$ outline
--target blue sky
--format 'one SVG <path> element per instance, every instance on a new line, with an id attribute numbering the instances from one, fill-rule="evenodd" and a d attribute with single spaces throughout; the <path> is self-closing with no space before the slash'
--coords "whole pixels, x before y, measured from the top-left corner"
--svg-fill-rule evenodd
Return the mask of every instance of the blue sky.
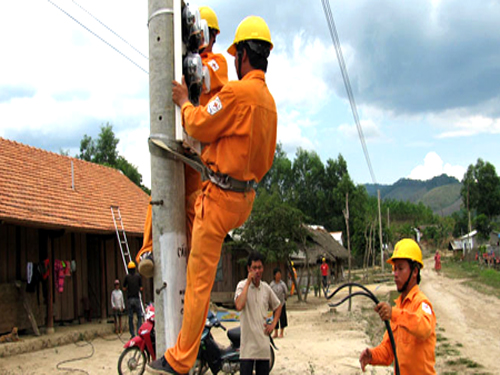
<path id="1" fill-rule="evenodd" d="M 427 179 L 445 172 L 461 179 L 467 167 L 481 158 L 500 168 L 500 155 L 497 151 L 500 128 L 500 3 L 496 1 L 435 0 L 431 1 L 364 0 L 330 1 L 331 6 L 377 183 L 391 184 L 403 177 Z M 49 151 L 69 150 L 71 155 L 77 154 L 82 135 L 98 136 L 100 125 L 111 123 L 119 140 L 119 152 L 140 169 L 146 185 L 150 186 L 150 169 L 147 139 L 149 132 L 149 78 L 147 74 L 68 17 L 48 1 L 29 0 L 0 3 L 0 30 L 2 36 L 3 57 L 0 61 L 0 136 Z M 357 184 L 372 182 L 359 139 L 320 1 L 282 0 L 242 1 L 206 0 L 191 3 L 211 6 L 218 14 L 221 30 L 215 50 L 223 53 L 231 43 L 238 23 L 247 15 L 261 15 L 269 24 L 275 46 L 271 54 L 267 80 L 278 107 L 279 122 L 278 137 L 292 160 L 298 147 L 317 151 L 324 162 L 341 154 L 347 161 L 351 177 Z M 149 70 L 148 60 L 129 45 L 148 56 L 147 1 L 127 0 L 85 1 L 51 0 L 127 56 L 144 69 Z M 83 7 L 127 41 L 121 40 L 78 6 Z M 226 54 L 231 78 L 236 79 L 232 57 Z"/>

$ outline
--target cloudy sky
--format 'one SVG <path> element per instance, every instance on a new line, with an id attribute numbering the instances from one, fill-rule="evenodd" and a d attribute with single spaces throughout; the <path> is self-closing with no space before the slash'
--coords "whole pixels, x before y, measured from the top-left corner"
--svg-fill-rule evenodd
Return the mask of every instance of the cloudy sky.
<path id="1" fill-rule="evenodd" d="M 403 1 L 395 0 L 331 0 L 331 6 L 376 180 L 380 183 L 391 184 L 403 177 L 426 179 L 445 173 L 461 179 L 466 168 L 481 158 L 492 163 L 500 173 L 500 154 L 497 150 L 500 128 L 500 1 L 430 0 Z M 0 2 L 0 24 L 2 55 L 0 62 L 0 137 L 56 152 L 68 149 L 71 156 L 78 153 L 80 141 L 85 134 L 96 137 L 102 124 L 111 123 L 119 140 L 119 152 L 140 169 L 146 185 L 150 186 L 150 167 L 147 140 L 149 133 L 148 19 L 147 0 L 25 0 Z M 200 0 L 191 4 L 211 6 L 218 14 L 221 30 L 216 47 L 216 52 L 224 52 L 231 43 L 238 23 L 247 15 L 259 15 L 269 23 L 275 47 L 270 58 L 267 80 L 278 107 L 279 119 L 278 138 L 292 160 L 298 147 L 316 151 L 324 162 L 341 154 L 347 161 L 350 175 L 357 184 L 372 182 L 353 118 L 320 0 L 258 0 L 250 1 Z M 226 54 L 231 78 L 235 79 L 233 58 Z"/>

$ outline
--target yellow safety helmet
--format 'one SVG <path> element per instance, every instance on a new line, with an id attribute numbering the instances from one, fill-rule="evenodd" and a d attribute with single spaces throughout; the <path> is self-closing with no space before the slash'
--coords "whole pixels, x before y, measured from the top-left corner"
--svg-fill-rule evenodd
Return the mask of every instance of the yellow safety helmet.
<path id="1" fill-rule="evenodd" d="M 292 261 L 290 262 L 292 267 L 294 266 L 294 262 Z"/>
<path id="2" fill-rule="evenodd" d="M 210 7 L 206 6 L 200 6 L 199 9 L 201 19 L 203 19 L 207 21 L 208 27 L 217 30 L 217 34 L 221 33 L 220 32 L 219 24 L 218 23 L 218 19 L 215 12 Z"/>
<path id="3" fill-rule="evenodd" d="M 128 269 L 135 269 L 136 267 L 135 263 L 132 261 L 131 260 L 128 264 Z"/>
<path id="4" fill-rule="evenodd" d="M 393 254 L 391 258 L 387 260 L 387 263 L 394 265 L 393 259 L 408 259 L 416 262 L 420 264 L 421 268 L 425 267 L 422 260 L 422 253 L 420 248 L 418 244 L 412 239 L 407 238 L 403 239 L 396 243 Z"/>
<path id="5" fill-rule="evenodd" d="M 235 56 L 236 54 L 236 45 L 241 42 L 247 40 L 261 40 L 270 43 L 270 48 L 272 51 L 273 45 L 271 39 L 271 34 L 268 26 L 264 20 L 260 17 L 256 16 L 248 16 L 238 25 L 233 43 L 228 49 L 227 51 L 230 55 Z"/>
<path id="6" fill-rule="evenodd" d="M 324 258 L 323 256 L 322 261 L 325 262 L 326 260 L 325 256 Z"/>

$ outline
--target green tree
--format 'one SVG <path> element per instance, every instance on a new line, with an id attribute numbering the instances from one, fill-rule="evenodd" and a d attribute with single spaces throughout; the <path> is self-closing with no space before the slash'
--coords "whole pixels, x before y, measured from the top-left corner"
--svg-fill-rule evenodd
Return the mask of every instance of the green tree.
<path id="1" fill-rule="evenodd" d="M 96 141 L 91 137 L 85 134 L 80 143 L 80 153 L 77 157 L 80 159 L 87 161 L 121 170 L 128 178 L 148 194 L 152 193 L 146 186 L 142 185 L 142 176 L 139 172 L 136 166 L 127 161 L 125 158 L 118 154 L 117 147 L 119 140 L 115 135 L 113 131 L 112 125 L 108 124 L 101 126 L 101 130 Z"/>
<path id="2" fill-rule="evenodd" d="M 306 233 L 304 226 L 304 216 L 302 212 L 283 201 L 277 191 L 270 194 L 264 189 L 255 200 L 252 212 L 249 218 L 242 229 L 242 241 L 248 243 L 253 248 L 265 255 L 268 261 L 273 262 L 275 261 L 286 264 L 291 272 L 290 256 L 298 251 L 301 245 L 305 243 Z M 299 288 L 297 288 L 299 300 L 303 300 Z M 296 283 L 295 278 L 292 282 Z"/>
<path id="3" fill-rule="evenodd" d="M 272 167 L 260 182 L 256 193 L 259 194 L 263 191 L 267 191 L 269 193 L 276 191 L 284 201 L 289 201 L 290 190 L 293 185 L 292 167 L 292 163 L 288 158 L 282 147 L 281 143 L 277 143 L 276 149 Z"/>
<path id="4" fill-rule="evenodd" d="M 465 207 L 471 209 L 475 209 L 478 215 L 483 214 L 487 216 L 490 221 L 500 214 L 500 179 L 497 174 L 495 168 L 491 163 L 478 159 L 476 165 L 470 165 L 462 181 L 463 185 L 461 191 L 462 200 Z"/>
<path id="5" fill-rule="evenodd" d="M 292 165 L 293 186 L 292 191 L 292 201 L 295 207 L 302 211 L 308 218 L 315 219 L 321 217 L 325 206 L 325 192 L 322 186 L 324 178 L 324 166 L 316 152 L 304 150 L 300 148 L 296 152 L 296 157 Z"/>
<path id="6" fill-rule="evenodd" d="M 488 217 L 484 214 L 481 214 L 474 218 L 474 225 L 478 232 L 480 237 L 485 240 L 489 238 L 492 228 L 491 223 Z"/>

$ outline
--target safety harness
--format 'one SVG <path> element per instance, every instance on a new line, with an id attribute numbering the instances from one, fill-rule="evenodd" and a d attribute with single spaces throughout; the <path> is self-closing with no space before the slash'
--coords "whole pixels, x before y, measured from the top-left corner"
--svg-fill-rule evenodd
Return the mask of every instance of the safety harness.
<path id="1" fill-rule="evenodd" d="M 254 180 L 248 181 L 244 181 L 236 179 L 226 174 L 214 171 L 204 164 L 197 153 L 186 154 L 185 152 L 176 150 L 175 146 L 171 147 L 167 143 L 171 143 L 166 136 L 159 134 L 154 134 L 149 137 L 149 144 L 158 147 L 166 152 L 175 160 L 180 160 L 202 174 L 203 180 L 208 180 L 222 189 L 241 193 L 248 192 L 255 188 L 257 184 Z"/>

